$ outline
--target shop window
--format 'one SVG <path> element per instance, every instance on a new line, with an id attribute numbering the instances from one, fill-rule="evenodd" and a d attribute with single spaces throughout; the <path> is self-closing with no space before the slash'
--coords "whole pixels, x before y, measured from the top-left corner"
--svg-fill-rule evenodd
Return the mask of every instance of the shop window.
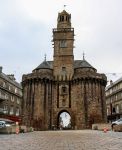
<path id="1" fill-rule="evenodd" d="M 8 107 L 9 106 L 5 105 L 4 104 L 3 109 L 4 114 L 7 114 L 8 112 Z"/>
<path id="2" fill-rule="evenodd" d="M 14 107 L 12 105 L 10 108 L 10 115 L 13 115 L 14 113 Z"/>
<path id="3" fill-rule="evenodd" d="M 19 108 L 17 108 L 16 111 L 16 116 L 19 116 L 20 112 Z"/>

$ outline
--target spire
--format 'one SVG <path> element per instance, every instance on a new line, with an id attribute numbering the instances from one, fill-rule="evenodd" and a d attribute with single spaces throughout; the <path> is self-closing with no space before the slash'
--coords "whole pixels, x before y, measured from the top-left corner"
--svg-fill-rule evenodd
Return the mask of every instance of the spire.
<path id="1" fill-rule="evenodd" d="M 46 61 L 46 53 L 44 56 L 44 61 Z"/>

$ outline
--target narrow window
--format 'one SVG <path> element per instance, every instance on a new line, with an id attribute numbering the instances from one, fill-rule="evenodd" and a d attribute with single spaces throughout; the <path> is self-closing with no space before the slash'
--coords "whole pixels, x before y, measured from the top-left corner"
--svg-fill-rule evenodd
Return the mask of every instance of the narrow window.
<path id="1" fill-rule="evenodd" d="M 61 20 L 64 21 L 64 17 L 63 15 Z"/>
<path id="2" fill-rule="evenodd" d="M 15 93 L 17 93 L 17 88 L 15 88 Z"/>
<path id="3" fill-rule="evenodd" d="M 3 87 L 5 88 L 6 87 L 6 83 L 4 81 L 3 83 Z"/>
<path id="4" fill-rule="evenodd" d="M 62 87 L 62 92 L 63 94 L 67 93 L 67 88 L 66 87 Z"/>
<path id="5" fill-rule="evenodd" d="M 66 67 L 62 67 L 62 71 L 65 72 L 66 72 Z"/>
<path id="6" fill-rule="evenodd" d="M 113 109 L 113 113 L 116 113 L 116 110 L 114 106 Z"/>
<path id="7" fill-rule="evenodd" d="M 14 96 L 11 96 L 11 101 L 14 102 Z"/>
<path id="8" fill-rule="evenodd" d="M 60 43 L 60 47 L 63 48 L 67 47 L 67 45 L 66 40 L 61 40 Z"/>
<path id="9" fill-rule="evenodd" d="M 66 104 L 66 100 L 64 98 L 62 101 L 62 106 L 65 106 Z"/>

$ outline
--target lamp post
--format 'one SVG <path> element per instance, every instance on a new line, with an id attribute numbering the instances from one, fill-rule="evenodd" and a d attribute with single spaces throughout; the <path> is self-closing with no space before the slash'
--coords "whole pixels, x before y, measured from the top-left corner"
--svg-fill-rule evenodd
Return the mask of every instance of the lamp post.
<path id="1" fill-rule="evenodd" d="M 110 119 L 112 123 L 112 100 L 110 98 L 110 107 L 111 119 Z"/>

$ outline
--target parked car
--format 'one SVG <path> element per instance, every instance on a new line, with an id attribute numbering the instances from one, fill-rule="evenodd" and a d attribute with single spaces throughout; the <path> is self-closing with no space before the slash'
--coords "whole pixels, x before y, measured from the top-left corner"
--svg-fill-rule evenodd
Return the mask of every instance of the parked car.
<path id="1" fill-rule="evenodd" d="M 15 122 L 7 119 L 2 118 L 4 119 L 0 118 L 0 133 L 12 133 L 13 131 L 13 127 L 15 126 Z"/>
<path id="2" fill-rule="evenodd" d="M 119 119 L 115 121 L 111 123 L 113 124 L 112 125 L 111 124 L 112 130 L 115 125 L 119 125 L 122 124 L 122 118 Z"/>

